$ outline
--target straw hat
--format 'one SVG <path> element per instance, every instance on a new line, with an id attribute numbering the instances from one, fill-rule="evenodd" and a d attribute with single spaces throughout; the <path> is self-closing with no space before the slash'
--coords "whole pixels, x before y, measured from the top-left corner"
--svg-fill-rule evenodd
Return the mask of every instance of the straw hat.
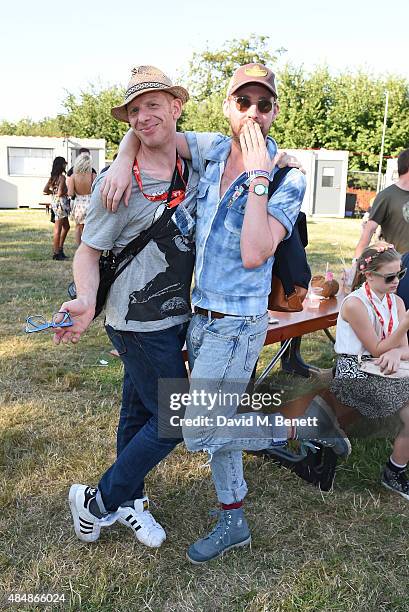
<path id="1" fill-rule="evenodd" d="M 165 91 L 173 95 L 174 97 L 180 99 L 184 104 L 189 98 L 189 94 L 186 89 L 180 86 L 174 86 L 169 78 L 160 70 L 152 66 L 139 66 L 132 69 L 132 75 L 125 94 L 124 104 L 111 108 L 111 113 L 113 117 L 121 121 L 128 123 L 128 119 L 127 106 L 134 98 L 150 91 Z"/>

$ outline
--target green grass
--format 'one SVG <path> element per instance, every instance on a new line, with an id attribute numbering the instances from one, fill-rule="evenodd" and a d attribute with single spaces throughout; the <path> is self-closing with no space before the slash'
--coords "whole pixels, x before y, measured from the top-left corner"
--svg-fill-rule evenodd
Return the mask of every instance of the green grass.
<path id="1" fill-rule="evenodd" d="M 178 448 L 148 477 L 147 484 L 155 515 L 168 531 L 168 541 L 158 550 L 143 548 L 124 527 L 117 525 L 103 531 L 100 540 L 92 545 L 80 544 L 73 532 L 66 494 L 73 481 L 94 484 L 115 458 L 115 435 L 123 370 L 119 361 L 109 356 L 110 345 L 99 320 L 77 346 L 54 347 L 49 334 L 27 337 L 21 332 L 28 313 L 50 315 L 66 298 L 66 287 L 71 278 L 71 263 L 51 261 L 51 225 L 43 211 L 0 211 L 1 286 L 0 297 L 0 592 L 65 593 L 67 609 L 91 612 L 126 611 L 228 612 L 408 611 L 408 503 L 379 487 L 379 469 L 391 450 L 389 440 L 356 440 L 350 459 L 340 464 L 333 490 L 325 494 L 261 457 L 246 455 L 245 468 L 249 488 L 246 509 L 253 533 L 252 549 L 236 551 L 204 567 L 193 567 L 185 558 L 186 547 L 212 525 L 207 512 L 216 502 L 208 468 L 201 468 L 205 458 Z M 340 271 L 339 246 L 349 258 L 359 235 L 358 220 L 329 220 L 309 223 L 309 256 L 314 272 L 324 271 L 327 260 L 336 272 Z M 303 358 L 322 367 L 331 367 L 334 353 L 324 333 L 315 333 L 303 342 Z M 294 395 L 310 391 L 316 382 L 296 379 L 275 370 L 270 381 Z M 72 256 L 74 249 L 71 235 L 66 250 Z M 272 347 L 265 350 L 261 361 L 265 362 Z M 106 359 L 110 365 L 101 368 L 99 359 Z M 39 609 L 28 604 L 19 609 Z M 63 609 L 58 604 L 47 609 Z"/>

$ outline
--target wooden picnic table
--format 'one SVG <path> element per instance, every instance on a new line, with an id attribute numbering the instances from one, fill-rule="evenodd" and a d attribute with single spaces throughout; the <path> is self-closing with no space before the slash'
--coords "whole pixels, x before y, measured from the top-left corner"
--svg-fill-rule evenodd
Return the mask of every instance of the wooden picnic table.
<path id="1" fill-rule="evenodd" d="M 340 291 L 336 297 L 322 300 L 318 308 L 310 308 L 308 298 L 304 302 L 303 311 L 294 313 L 270 311 L 271 315 L 280 322 L 268 325 L 268 330 L 264 346 L 281 342 L 281 347 L 272 358 L 264 370 L 255 382 L 255 386 L 260 385 L 280 358 L 282 361 L 282 366 L 285 371 L 305 377 L 310 377 L 311 373 L 320 369 L 304 362 L 300 352 L 302 336 L 322 329 L 334 344 L 335 340 L 328 329 L 336 324 L 339 308 L 346 294 Z M 187 351 L 185 346 L 183 352 L 186 362 L 187 360 Z M 253 375 L 255 376 L 256 365 Z"/>
<path id="2" fill-rule="evenodd" d="M 322 329 L 334 344 L 335 339 L 329 331 L 336 323 L 340 306 L 345 296 L 345 292 L 339 291 L 338 295 L 332 298 L 321 300 L 319 308 L 311 308 L 308 297 L 304 302 L 302 311 L 293 313 L 272 311 L 271 315 L 280 322 L 269 324 L 265 346 L 281 342 L 281 347 L 271 360 L 256 382 L 256 387 L 264 380 L 277 362 L 281 358 L 283 369 L 289 372 L 298 374 L 308 378 L 312 372 L 320 369 L 305 363 L 302 358 L 300 352 L 302 336 Z"/>
<path id="3" fill-rule="evenodd" d="M 280 321 L 278 323 L 269 324 L 265 345 L 283 341 L 309 333 L 320 330 L 324 330 L 336 325 L 337 318 L 340 306 L 345 296 L 344 293 L 339 292 L 336 297 L 321 300 L 318 308 L 310 308 L 308 298 L 304 301 L 303 310 L 299 312 L 290 313 L 286 312 L 271 312 L 272 316 Z"/>

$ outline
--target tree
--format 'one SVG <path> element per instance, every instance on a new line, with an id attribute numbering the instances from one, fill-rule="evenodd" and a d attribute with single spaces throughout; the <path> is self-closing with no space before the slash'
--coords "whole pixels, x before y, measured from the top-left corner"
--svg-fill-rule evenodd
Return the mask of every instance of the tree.
<path id="1" fill-rule="evenodd" d="M 194 99 L 190 99 L 185 106 L 181 117 L 178 123 L 178 129 L 182 131 L 189 131 L 220 132 L 226 134 L 229 132 L 229 125 L 222 112 L 222 104 L 224 97 L 224 93 L 219 92 L 209 96 L 206 100 L 198 101 Z"/>
<path id="2" fill-rule="evenodd" d="M 60 137 L 64 135 L 63 126 L 59 117 L 52 118 L 45 118 L 36 122 L 29 118 L 25 118 L 15 123 L 4 121 L 0 122 L 0 135 L 32 136 Z"/>
<path id="3" fill-rule="evenodd" d="M 385 90 L 390 91 L 390 100 L 385 145 L 385 155 L 395 155 L 409 144 L 409 83 L 397 76 L 377 77 L 360 71 L 355 73 L 347 72 L 333 76 L 327 67 L 318 67 L 311 73 L 306 73 L 303 68 L 286 65 L 280 74 L 279 93 L 280 113 L 272 128 L 272 133 L 281 146 L 289 148 L 322 148 L 347 150 L 351 153 L 349 165 L 351 169 L 364 170 L 376 170 L 379 157 L 385 101 Z"/>
<path id="4" fill-rule="evenodd" d="M 389 91 L 389 108 L 385 142 L 385 156 L 395 156 L 403 149 L 409 147 L 409 82 L 398 76 L 379 77 L 361 71 L 332 74 L 327 66 L 320 66 L 308 73 L 303 67 L 287 64 L 279 72 L 278 88 L 280 112 L 270 131 L 281 148 L 322 148 L 348 150 L 350 154 L 350 168 L 358 170 L 377 170 L 382 130 L 385 99 L 385 89 Z M 229 132 L 229 126 L 221 110 L 228 81 L 237 67 L 246 63 L 257 62 L 274 67 L 284 49 L 272 49 L 269 37 L 252 34 L 249 38 L 229 40 L 222 48 L 193 54 L 184 81 L 192 97 L 185 106 L 178 128 L 184 130 Z M 115 86 L 104 88 L 91 85 L 77 96 L 69 92 L 63 103 L 67 113 L 54 118 L 45 118 L 37 123 L 27 118 L 16 123 L 0 122 L 0 134 L 93 137 L 106 139 L 108 156 L 114 153 L 127 128 L 127 124 L 116 121 L 111 115 L 111 107 L 120 104 L 123 99 L 123 89 Z"/>
<path id="5" fill-rule="evenodd" d="M 324 67 L 318 69 L 308 78 L 302 67 L 297 67 L 286 65 L 280 73 L 278 92 L 279 96 L 280 112 L 272 128 L 272 133 L 282 147 L 293 148 L 317 148 L 321 146 L 322 135 L 326 128 L 326 121 L 331 104 L 331 80 L 328 69 Z"/>
<path id="6" fill-rule="evenodd" d="M 191 95 L 191 99 L 186 105 L 179 124 L 180 129 L 188 130 L 228 132 L 229 126 L 222 113 L 222 105 L 228 81 L 236 68 L 244 64 L 255 62 L 270 65 L 275 63 L 279 55 L 285 52 L 283 48 L 272 51 L 269 42 L 270 37 L 252 34 L 248 39 L 234 39 L 227 41 L 222 50 L 206 50 L 200 53 L 194 53 L 192 59 L 189 63 L 188 75 L 186 81 L 186 85 Z"/>
<path id="7" fill-rule="evenodd" d="M 275 63 L 279 55 L 286 51 L 282 48 L 271 51 L 269 36 L 261 36 L 253 34 L 247 39 L 233 39 L 226 42 L 222 50 L 212 51 L 208 49 L 200 53 L 194 53 L 192 59 L 189 63 L 188 78 L 188 85 L 193 98 L 197 101 L 204 101 L 214 94 L 225 90 L 229 79 L 236 68 L 244 64 L 255 62 L 270 65 Z"/>
<path id="8" fill-rule="evenodd" d="M 114 154 L 124 134 L 128 128 L 127 124 L 114 119 L 111 114 L 111 108 L 120 104 L 123 102 L 124 92 L 122 88 L 114 86 L 104 89 L 99 89 L 92 85 L 88 89 L 81 92 L 78 98 L 73 94 L 69 92 L 63 104 L 68 113 L 65 117 L 64 126 L 67 135 L 90 138 L 105 138 L 107 145 L 107 155 L 110 156 Z"/>

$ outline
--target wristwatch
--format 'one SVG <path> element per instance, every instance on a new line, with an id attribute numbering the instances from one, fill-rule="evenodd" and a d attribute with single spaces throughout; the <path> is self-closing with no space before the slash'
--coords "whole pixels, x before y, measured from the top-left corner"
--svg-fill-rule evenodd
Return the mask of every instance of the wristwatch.
<path id="1" fill-rule="evenodd" d="M 251 189 L 251 185 L 249 188 L 249 192 L 253 192 L 257 195 L 259 196 L 268 195 L 268 186 L 265 185 L 261 183 L 255 183 L 253 187 Z"/>

